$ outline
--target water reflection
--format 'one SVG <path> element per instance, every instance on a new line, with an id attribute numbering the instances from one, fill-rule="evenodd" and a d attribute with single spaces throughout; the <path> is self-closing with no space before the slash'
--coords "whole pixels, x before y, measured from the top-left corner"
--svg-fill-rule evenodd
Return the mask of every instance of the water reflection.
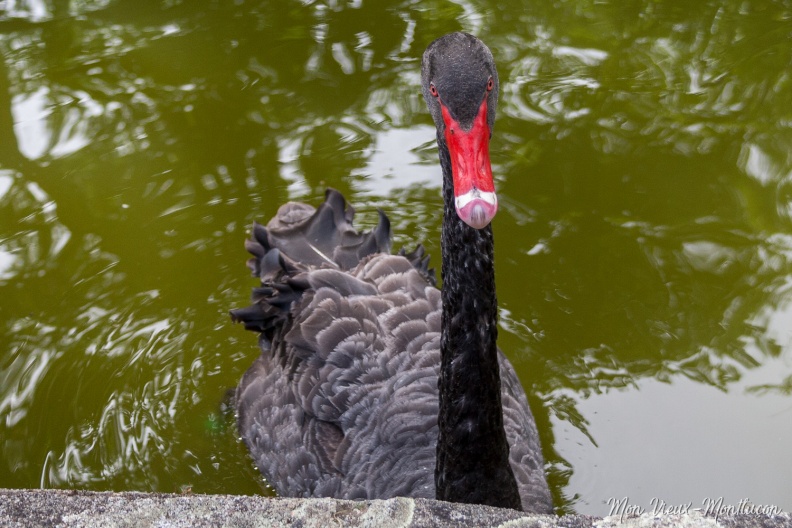
<path id="1" fill-rule="evenodd" d="M 568 451 L 570 462 L 578 469 L 570 478 L 570 488 L 579 490 L 580 507 L 603 508 L 592 501 L 594 497 L 629 497 L 630 502 L 648 509 L 653 498 L 659 498 L 669 504 L 681 504 L 693 501 L 693 508 L 702 507 L 703 500 L 723 497 L 727 504 L 736 504 L 747 497 L 755 502 L 786 503 L 788 493 L 764 478 L 779 466 L 788 467 L 792 460 L 787 452 L 768 458 L 766 453 L 776 451 L 778 443 L 792 434 L 788 397 L 755 398 L 746 396 L 739 391 L 729 393 L 709 390 L 708 386 L 678 378 L 672 383 L 662 383 L 649 379 L 642 380 L 638 391 L 612 391 L 576 401 L 575 406 L 589 419 L 586 432 L 600 443 L 594 444 L 567 423 L 554 419 L 555 428 L 571 447 Z M 708 430 L 715 430 L 719 436 L 734 439 L 735 443 L 722 441 L 700 442 L 701 435 Z M 765 418 L 755 422 L 751 429 L 746 428 L 742 417 L 756 415 Z M 624 424 L 629 424 L 629 438 L 624 438 Z M 634 455 L 624 453 L 628 448 L 638 452 Z M 712 410 L 728 408 L 728 414 Z M 742 475 L 739 481 L 733 478 L 734 473 Z M 735 452 L 734 445 L 739 445 L 743 448 Z"/>
<path id="2" fill-rule="evenodd" d="M 256 353 L 254 338 L 228 324 L 226 309 L 243 304 L 249 288 L 241 242 L 252 219 L 267 219 L 286 199 L 317 199 L 330 184 L 357 203 L 361 226 L 372 227 L 377 206 L 390 214 L 398 248 L 422 241 L 439 262 L 439 182 L 432 128 L 418 90 L 418 56 L 433 37 L 461 28 L 476 32 L 490 45 L 498 61 L 503 90 L 492 155 L 503 211 L 495 220 L 502 345 L 519 370 L 539 423 L 559 510 L 604 514 L 605 490 L 621 496 L 643 483 L 647 493 L 661 496 L 696 464 L 679 453 L 717 443 L 736 454 L 747 444 L 762 446 L 743 458 L 761 464 L 778 461 L 763 472 L 764 488 L 741 463 L 728 475 L 707 472 L 682 494 L 731 493 L 748 486 L 753 499 L 792 509 L 792 497 L 775 495 L 792 467 L 779 448 L 762 442 L 761 434 L 790 435 L 779 424 L 790 394 L 790 175 L 790 9 L 779 3 L 714 2 L 456 2 L 172 2 L 129 0 L 0 3 L 0 379 L 0 485 L 177 491 L 186 485 L 199 492 L 258 492 L 258 479 L 219 405 Z M 706 427 L 674 421 L 693 402 Z M 653 482 L 645 481 L 647 446 L 654 448 Z M 723 423 L 741 424 L 733 441 L 716 426 Z"/>

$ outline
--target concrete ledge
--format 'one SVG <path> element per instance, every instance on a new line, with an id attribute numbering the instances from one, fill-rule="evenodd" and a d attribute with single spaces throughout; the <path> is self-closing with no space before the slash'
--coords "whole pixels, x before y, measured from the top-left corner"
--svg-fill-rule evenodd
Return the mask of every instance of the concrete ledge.
<path id="1" fill-rule="evenodd" d="M 251 496 L 224 496 L 133 493 L 105 493 L 52 490 L 0 490 L 0 526 L 12 528 L 33 527 L 158 527 L 165 528 L 194 527 L 274 527 L 287 526 L 304 528 L 353 527 L 386 528 L 390 527 L 481 526 L 497 526 L 507 528 L 548 527 L 654 527 L 733 527 L 792 528 L 792 519 L 788 512 L 773 516 L 759 515 L 737 515 L 714 518 L 695 512 L 690 514 L 656 516 L 645 514 L 639 517 L 608 517 L 570 516 L 558 517 L 521 514 L 515 511 L 474 505 L 452 504 L 433 500 L 400 498 L 359 502 L 330 499 L 294 499 Z"/>

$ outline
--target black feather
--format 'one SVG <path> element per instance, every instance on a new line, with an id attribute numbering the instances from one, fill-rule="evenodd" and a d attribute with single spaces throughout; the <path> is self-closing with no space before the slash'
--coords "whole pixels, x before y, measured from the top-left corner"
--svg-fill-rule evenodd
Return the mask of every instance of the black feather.
<path id="1" fill-rule="evenodd" d="M 381 212 L 379 225 L 373 232 L 358 234 L 351 225 L 352 210 L 336 191 L 328 191 L 325 203 L 316 210 L 304 204 L 287 204 L 266 227 L 256 225 L 247 246 L 263 283 L 253 290 L 253 306 L 231 311 L 232 319 L 261 334 L 261 354 L 240 382 L 236 396 L 239 430 L 259 469 L 281 496 L 328 496 L 352 499 L 386 498 L 396 496 L 435 497 L 434 473 L 438 432 L 438 379 L 440 363 L 441 297 L 424 247 L 390 256 L 389 222 Z M 509 408 L 504 418 L 507 436 L 516 447 L 511 463 L 529 467 L 515 472 L 527 510 L 548 511 L 549 503 L 536 431 L 521 385 L 506 358 L 498 352 L 498 360 L 503 377 L 502 401 Z M 283 248 L 294 248 L 306 255 L 309 242 L 300 238 L 318 234 L 346 245 L 335 249 L 316 241 L 315 248 L 337 257 L 332 262 L 312 256 L 312 262 L 299 262 Z M 318 224 L 327 221 L 333 229 Z"/>

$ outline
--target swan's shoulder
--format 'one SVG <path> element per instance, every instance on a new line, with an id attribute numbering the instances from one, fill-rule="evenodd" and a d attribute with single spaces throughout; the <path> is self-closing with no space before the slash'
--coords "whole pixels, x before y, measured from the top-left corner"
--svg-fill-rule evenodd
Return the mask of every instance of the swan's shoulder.
<path id="1" fill-rule="evenodd" d="M 523 506 L 526 511 L 538 513 L 553 513 L 552 499 L 544 475 L 544 463 L 538 431 L 525 392 L 514 368 L 502 352 L 498 349 L 501 379 L 501 391 L 504 425 L 510 449 L 509 458 L 518 486 Z"/>

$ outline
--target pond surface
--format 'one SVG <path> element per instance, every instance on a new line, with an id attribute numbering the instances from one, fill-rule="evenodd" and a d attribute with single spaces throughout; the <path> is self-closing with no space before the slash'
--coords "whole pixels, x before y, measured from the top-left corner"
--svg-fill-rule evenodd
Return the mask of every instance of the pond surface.
<path id="1" fill-rule="evenodd" d="M 792 511 L 792 168 L 792 3 L 785 1 L 702 0 L 402 1 L 3 0 L 0 8 L 0 487 L 252 494 L 267 491 L 236 435 L 224 398 L 257 354 L 255 336 L 230 322 L 227 310 L 246 305 L 253 281 L 245 267 L 244 237 L 253 219 L 265 221 L 288 199 L 318 203 L 328 185 L 339 189 L 357 206 L 359 226 L 372 227 L 379 207 L 391 217 L 397 248 L 423 241 L 439 266 L 440 178 L 432 125 L 419 91 L 419 57 L 431 39 L 457 29 L 472 32 L 488 43 L 498 63 L 502 92 L 491 157 L 502 208 L 494 221 L 502 348 L 517 367 L 537 418 L 558 511 L 607 515 L 616 498 L 649 510 L 655 498 L 669 505 L 719 499 L 735 507 L 742 498 Z"/>

